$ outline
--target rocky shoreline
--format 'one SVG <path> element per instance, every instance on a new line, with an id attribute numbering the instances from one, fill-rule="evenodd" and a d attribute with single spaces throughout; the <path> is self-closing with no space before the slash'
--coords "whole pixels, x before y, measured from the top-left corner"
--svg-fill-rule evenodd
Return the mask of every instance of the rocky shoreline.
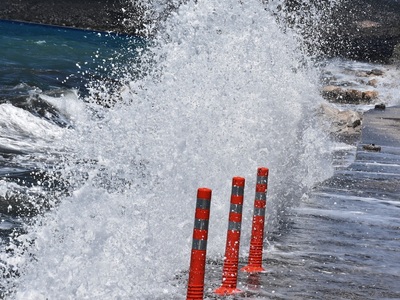
<path id="1" fill-rule="evenodd" d="M 79 28 L 133 34 L 140 26 L 139 24 L 134 28 L 125 24 L 124 20 L 129 17 L 135 18 L 135 13 L 131 6 L 127 5 L 124 0 L 86 0 L 82 1 L 76 0 L 1 0 L 0 5 L 0 19 L 20 21 L 44 24 Z M 129 6 L 132 9 L 128 10 Z"/>
<path id="2" fill-rule="evenodd" d="M 364 113 L 368 111 L 383 112 L 397 105 L 398 104 L 396 91 L 398 87 L 397 83 L 393 83 L 391 80 L 400 74 L 394 65 L 378 65 L 369 63 L 347 62 L 338 73 L 329 69 L 329 67 L 323 71 L 321 80 L 322 84 L 321 91 L 321 95 L 328 101 L 320 106 L 318 113 L 321 117 L 321 122 L 328 122 L 327 130 L 336 140 L 350 144 L 354 144 L 358 143 L 364 127 L 365 127 L 364 117 Z"/>
<path id="3" fill-rule="evenodd" d="M 323 52 L 327 55 L 366 61 L 382 62 L 386 63 L 394 59 L 400 59 L 400 0 L 341 0 L 340 4 L 332 11 L 324 27 L 310 33 L 318 36 L 321 42 Z M 0 3 L 0 19 L 25 21 L 38 23 L 126 33 L 135 34 L 144 26 L 143 9 L 134 2 L 126 0 L 3 0 Z M 300 7 L 307 5 L 305 0 L 286 0 L 286 4 L 292 11 L 296 11 Z"/>

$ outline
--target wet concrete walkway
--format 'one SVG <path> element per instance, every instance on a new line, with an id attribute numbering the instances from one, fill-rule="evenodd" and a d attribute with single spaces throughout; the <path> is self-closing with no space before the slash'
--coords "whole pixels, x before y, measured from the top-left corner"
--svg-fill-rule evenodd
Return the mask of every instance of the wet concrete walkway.
<path id="1" fill-rule="evenodd" d="M 362 134 L 357 149 L 355 160 L 347 167 L 337 169 L 334 176 L 315 188 L 309 199 L 304 200 L 293 212 L 287 230 L 274 238 L 265 254 L 264 266 L 268 269 L 268 273 L 258 275 L 258 299 L 353 299 L 357 300 L 400 299 L 400 241 L 399 237 L 400 221 L 400 107 L 392 107 L 385 110 L 371 110 L 364 114 Z M 380 151 L 372 151 L 363 146 L 373 144 L 380 147 Z M 251 288 L 248 277 L 246 288 Z"/>
<path id="2" fill-rule="evenodd" d="M 395 200 L 400 200 L 400 107 L 391 107 L 384 110 L 370 110 L 364 114 L 361 139 L 357 149 L 356 159 L 349 169 L 352 171 L 357 171 L 375 179 L 370 181 L 370 185 L 381 185 L 381 190 L 390 193 Z M 374 186 L 373 189 L 378 189 L 378 186 Z M 374 148 L 380 151 L 373 151 Z M 370 145 L 374 145 L 374 147 L 369 147 Z"/>
<path id="3" fill-rule="evenodd" d="M 383 110 L 377 109 L 371 110 L 365 113 L 363 119 L 361 142 L 360 144 L 375 144 L 383 147 L 384 152 L 386 147 L 395 147 L 400 148 L 400 107 L 391 107 Z"/>

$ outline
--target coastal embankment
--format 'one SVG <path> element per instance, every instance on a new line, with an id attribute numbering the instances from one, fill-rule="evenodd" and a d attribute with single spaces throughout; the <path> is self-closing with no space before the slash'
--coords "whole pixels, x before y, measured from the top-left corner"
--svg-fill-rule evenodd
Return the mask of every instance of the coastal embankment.
<path id="1" fill-rule="evenodd" d="M 135 29 L 125 23 L 124 20 L 129 17 L 139 19 L 132 8 L 133 6 L 127 4 L 127 1 L 119 0 L 86 0 L 84 1 L 74 0 L 3 0 L 0 3 L 0 19 L 21 21 L 44 24 L 105 31 L 109 31 L 125 33 L 134 33 Z"/>
<path id="2" fill-rule="evenodd" d="M 400 1 L 394 0 L 342 0 L 335 8 L 331 16 L 331 24 L 327 24 L 322 35 L 326 41 L 324 50 L 332 56 L 339 56 L 351 59 L 374 62 L 390 63 L 395 59 L 400 58 Z"/>
<path id="3" fill-rule="evenodd" d="M 327 55 L 334 57 L 338 56 L 358 60 L 388 63 L 395 59 L 400 58 L 400 1 L 394 0 L 341 0 L 329 14 L 325 23 L 318 28 L 313 28 L 310 34 L 318 36 L 321 41 L 322 49 Z M 144 17 L 146 9 L 140 2 L 124 0 L 89 0 L 83 1 L 71 0 L 3 0 L 0 3 L 0 19 L 24 21 L 38 23 L 81 28 L 135 34 L 142 28 L 146 18 Z M 301 10 L 309 5 L 311 1 L 299 0 L 284 0 L 285 4 L 291 12 Z M 167 11 L 174 8 L 168 7 Z"/>

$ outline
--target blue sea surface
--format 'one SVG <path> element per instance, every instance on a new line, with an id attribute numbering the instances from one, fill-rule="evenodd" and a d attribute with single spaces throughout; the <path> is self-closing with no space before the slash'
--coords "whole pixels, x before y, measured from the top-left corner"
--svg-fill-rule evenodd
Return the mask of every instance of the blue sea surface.
<path id="1" fill-rule="evenodd" d="M 62 88 L 74 88 L 84 92 L 84 86 L 92 76 L 103 76 L 111 79 L 111 69 L 105 66 L 117 57 L 122 60 L 124 56 L 131 48 L 143 43 L 143 40 L 137 37 L 104 32 L 100 32 L 20 22 L 0 20 L 0 101 L 9 100 L 13 97 L 28 90 L 37 88 L 43 90 Z"/>
<path id="2" fill-rule="evenodd" d="M 125 64 L 135 56 L 135 48 L 144 46 L 144 40 L 138 37 L 126 35 L 13 21 L 0 20 L 0 150 L 0 236 L 6 237 L 20 223 L 12 218 L 18 216 L 17 211 L 10 212 L 11 203 L 20 202 L 30 193 L 30 188 L 37 186 L 41 176 L 46 170 L 37 166 L 43 163 L 43 147 L 47 141 L 51 142 L 52 131 L 57 131 L 58 127 L 72 127 L 70 120 L 55 106 L 42 98 L 49 96 L 62 101 L 70 101 L 63 95 L 74 94 L 74 101 L 84 102 L 91 83 L 101 81 L 105 84 L 120 86 L 113 66 Z M 44 144 L 39 146 L 38 142 L 42 137 Z M 16 189 L 10 189 L 9 184 L 14 184 Z M 50 157 L 51 152 L 44 155 Z"/>

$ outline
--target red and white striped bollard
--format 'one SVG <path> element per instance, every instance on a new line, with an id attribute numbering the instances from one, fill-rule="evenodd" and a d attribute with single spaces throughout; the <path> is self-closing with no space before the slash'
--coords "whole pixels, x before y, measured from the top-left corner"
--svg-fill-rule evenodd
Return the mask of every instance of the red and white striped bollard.
<path id="1" fill-rule="evenodd" d="M 213 292 L 219 295 L 229 295 L 243 292 L 237 288 L 237 279 L 238 271 L 239 253 L 240 239 L 242 215 L 242 210 L 244 195 L 245 178 L 239 177 L 234 177 L 232 181 L 232 189 L 230 205 L 229 222 L 227 234 L 226 246 L 223 269 L 222 285 Z"/>
<path id="2" fill-rule="evenodd" d="M 269 169 L 264 167 L 260 167 L 257 171 L 256 194 L 255 192 L 254 210 L 252 224 L 252 230 L 248 263 L 248 265 L 242 268 L 241 271 L 252 273 L 257 272 L 262 272 L 266 270 L 262 266 L 263 243 L 264 237 L 265 211 L 266 211 L 266 197 L 268 186 L 268 179 Z"/>
<path id="3" fill-rule="evenodd" d="M 189 274 L 187 294 L 187 300 L 202 300 L 204 293 L 204 280 L 205 272 L 206 254 L 208 234 L 208 229 L 209 221 L 212 190 L 207 188 L 199 188 L 197 192 L 197 197 L 195 217 L 194 223 L 193 238 Z"/>

